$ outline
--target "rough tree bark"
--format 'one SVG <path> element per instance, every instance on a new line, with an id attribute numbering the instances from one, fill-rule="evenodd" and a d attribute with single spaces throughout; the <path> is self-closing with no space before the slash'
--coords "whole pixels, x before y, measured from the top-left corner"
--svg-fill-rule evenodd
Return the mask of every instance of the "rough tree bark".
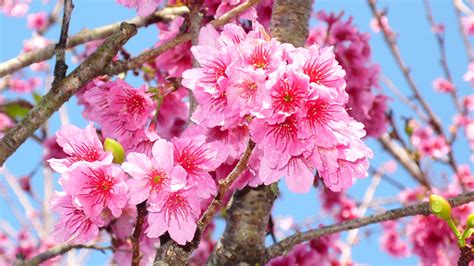
<path id="1" fill-rule="evenodd" d="M 265 250 L 265 241 L 266 231 L 273 203 L 277 196 L 275 191 L 269 186 L 261 186 L 257 188 L 249 188 L 236 192 L 232 200 L 226 219 L 226 227 L 223 236 L 217 244 L 215 249 L 208 261 L 208 265 L 263 265 Z M 312 10 L 312 0 L 276 0 L 274 2 L 271 25 L 272 36 L 283 42 L 290 43 L 296 46 L 303 46 L 308 35 L 309 18 Z"/>

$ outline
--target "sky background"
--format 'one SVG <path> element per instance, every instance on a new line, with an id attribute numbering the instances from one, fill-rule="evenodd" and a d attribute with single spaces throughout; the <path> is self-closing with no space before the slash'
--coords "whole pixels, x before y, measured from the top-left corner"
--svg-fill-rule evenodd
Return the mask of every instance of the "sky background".
<path id="1" fill-rule="evenodd" d="M 398 33 L 398 43 L 403 57 L 421 91 L 446 126 L 451 121 L 454 113 L 451 101 L 447 96 L 433 92 L 432 81 L 443 73 L 439 63 L 439 51 L 427 20 L 422 0 L 378 1 L 379 8 L 387 7 L 389 20 L 392 29 Z M 406 84 L 381 35 L 372 33 L 369 27 L 371 13 L 365 0 L 318 0 L 314 5 L 315 11 L 338 12 L 344 10 L 346 19 L 350 15 L 360 31 L 371 33 L 372 60 L 380 65 L 383 75 L 391 79 L 406 95 L 410 95 Z M 459 32 L 454 9 L 450 0 L 431 0 L 435 21 L 445 23 L 447 56 L 449 66 L 453 75 L 454 82 L 462 96 L 473 91 L 469 84 L 462 80 L 462 76 L 466 71 L 468 62 Z M 70 36 L 85 28 L 94 28 L 136 16 L 135 10 L 129 9 L 117 4 L 112 0 L 76 0 L 70 25 Z M 358 263 L 373 265 L 412 265 L 417 264 L 418 258 L 397 259 L 386 254 L 379 248 L 379 238 L 380 226 L 374 225 L 363 229 L 359 234 L 363 239 L 353 248 L 353 260 Z M 274 216 L 292 216 L 297 223 L 301 223 L 308 217 L 316 217 L 320 216 L 318 195 L 314 189 L 309 193 L 302 195 L 290 193 L 284 184 L 280 183 L 282 197 L 275 202 Z M 31 38 L 31 33 L 26 26 L 26 19 L 6 17 L 0 13 L 0 61 L 4 61 L 18 55 L 22 47 L 23 40 Z M 29 140 L 7 161 L 6 166 L 16 177 L 28 174 L 41 160 L 41 147 L 36 143 Z M 138 35 L 126 44 L 126 49 L 135 55 L 144 49 L 156 44 L 158 31 L 153 25 L 146 29 L 140 29 Z M 21 227 L 20 223 L 16 220 L 11 205 L 23 212 L 23 210 L 17 201 L 9 202 L 0 197 L 0 220 L 5 220 L 17 229 Z M 82 108 L 76 105 L 76 99 L 74 98 L 66 104 L 69 119 L 75 126 L 84 127 L 87 123 L 81 116 Z M 371 162 L 372 167 L 376 167 L 387 161 L 390 157 L 372 140 L 367 141 L 375 153 L 375 157 Z M 359 181 L 347 192 L 354 198 L 361 199 L 371 181 L 370 177 Z M 375 198 L 398 195 L 399 190 L 383 180 L 375 194 Z M 467 147 L 462 137 L 455 147 L 455 154 L 459 163 L 469 163 Z M 400 104 L 394 96 L 389 105 L 396 110 L 396 118 L 412 116 L 410 110 Z M 43 174 L 39 171 L 33 178 L 33 189 L 41 199 L 43 188 Z M 414 183 L 403 170 L 399 169 L 392 177 L 408 187 L 413 187 Z M 29 12 L 44 10 L 50 12 L 55 2 L 44 5 L 40 0 L 33 0 Z M 433 183 L 440 182 L 442 174 L 448 169 L 435 165 L 431 170 Z M 101 265 L 105 264 L 105 256 L 93 251 L 89 264 Z M 58 114 L 55 114 L 49 122 L 51 132 L 55 132 L 60 126 Z M 55 26 L 45 36 L 55 41 L 59 35 L 59 27 Z M 3 179 L 0 179 L 0 193 L 12 194 L 10 190 Z M 32 98 L 27 95 L 21 95 L 6 93 L 6 97 L 12 99 L 20 97 Z M 223 231 L 223 223 L 219 220 L 216 237 Z M 135 86 L 141 85 L 139 79 L 126 79 Z M 393 204 L 383 207 L 394 208 L 399 205 Z M 69 58 L 70 71 L 74 68 Z M 382 86 L 387 95 L 393 95 Z M 37 90 L 44 93 L 44 86 Z M 346 236 L 344 232 L 342 239 Z"/>

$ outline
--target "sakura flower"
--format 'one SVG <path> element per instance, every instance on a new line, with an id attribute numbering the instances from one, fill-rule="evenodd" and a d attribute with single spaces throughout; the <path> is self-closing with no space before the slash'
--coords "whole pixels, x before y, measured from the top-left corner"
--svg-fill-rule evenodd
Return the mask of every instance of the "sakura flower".
<path id="1" fill-rule="evenodd" d="M 433 81 L 433 87 L 436 91 L 441 92 L 454 92 L 455 88 L 453 84 L 449 81 L 443 78 L 438 78 Z"/>
<path id="2" fill-rule="evenodd" d="M 29 9 L 29 4 L 32 0 L 3 0 L 0 6 L 0 11 L 4 12 L 7 16 L 20 17 L 24 16 L 28 11 Z"/>
<path id="3" fill-rule="evenodd" d="M 63 149 L 63 150 L 67 155 L 67 157 L 63 159 L 52 159 L 48 160 L 52 169 L 60 173 L 64 172 L 73 164 L 80 161 L 91 162 L 99 162 L 105 164 L 111 164 L 113 159 L 113 155 L 104 151 L 102 144 L 99 140 L 95 128 L 91 122 L 85 129 L 80 129 L 72 125 L 65 125 L 61 130 L 56 133 L 57 142 Z"/>
<path id="4" fill-rule="evenodd" d="M 149 15 L 154 12 L 161 2 L 161 0 L 116 0 L 116 2 L 125 6 L 129 8 L 136 8 L 137 10 L 138 15 L 144 17 Z"/>
<path id="5" fill-rule="evenodd" d="M 396 231 L 397 227 L 397 222 L 393 221 L 389 221 L 382 223 L 383 233 L 380 239 L 381 245 L 381 249 L 393 256 L 398 257 L 406 257 L 410 254 L 409 248 L 407 243 L 400 238 L 400 233 Z"/>
<path id="6" fill-rule="evenodd" d="M 84 244 L 98 237 L 99 233 L 99 227 L 104 226 L 104 221 L 98 217 L 94 218 L 90 218 L 85 214 L 83 209 L 73 203 L 73 197 L 63 192 L 56 192 L 51 201 L 52 210 L 60 214 L 60 217 L 54 228 L 53 236 L 56 241 L 61 242 L 71 241 L 72 243 Z"/>
<path id="7" fill-rule="evenodd" d="M 474 16 L 470 15 L 472 16 L 466 16 L 461 18 L 461 20 L 464 32 L 469 35 L 474 35 Z"/>
<path id="8" fill-rule="evenodd" d="M 84 213 L 90 217 L 98 217 L 104 209 L 110 210 L 113 216 L 118 217 L 122 214 L 122 209 L 126 206 L 128 199 L 128 187 L 125 181 L 125 176 L 121 168 L 114 165 L 95 165 L 87 163 L 77 163 L 63 175 L 60 181 L 66 193 L 73 196 L 76 201 L 83 207 Z"/>
<path id="9" fill-rule="evenodd" d="M 47 16 L 45 12 L 40 12 L 36 13 L 30 14 L 27 16 L 27 25 L 30 29 L 38 31 L 43 29 L 47 24 Z"/>
<path id="10" fill-rule="evenodd" d="M 209 172 L 214 170 L 226 160 L 227 154 L 221 143 L 215 142 L 206 143 L 206 137 L 202 135 L 199 135 L 192 138 L 185 137 L 181 138 L 174 138 L 172 142 L 174 146 L 174 159 L 175 163 L 180 165 L 187 172 L 187 177 L 188 185 L 197 187 L 196 193 L 200 198 L 205 199 L 216 193 L 216 184 L 214 180 L 210 175 Z"/>
<path id="11" fill-rule="evenodd" d="M 465 96 L 463 99 L 463 104 L 464 108 L 465 108 L 470 111 L 474 110 L 474 94 L 470 94 L 472 95 Z"/>
<path id="12" fill-rule="evenodd" d="M 145 86 L 135 89 L 131 87 L 123 81 L 117 80 L 110 89 L 108 99 L 109 108 L 103 118 L 103 130 L 105 135 L 117 138 L 120 140 L 124 138 L 128 132 L 132 132 L 144 127 L 153 109 L 153 104 L 151 99 L 145 92 Z"/>
<path id="13" fill-rule="evenodd" d="M 376 18 L 372 18 L 370 22 L 370 27 L 374 33 L 378 33 L 382 31 L 382 29 L 388 33 L 388 35 L 389 35 L 393 36 L 394 34 L 389 24 L 388 19 L 386 16 L 382 16 L 380 17 L 380 21 Z"/>
<path id="14" fill-rule="evenodd" d="M 173 155 L 174 151 L 173 144 L 163 139 L 159 139 L 153 144 L 152 151 L 152 157 L 148 158 L 145 154 L 133 152 L 127 155 L 127 161 L 122 164 L 123 170 L 133 177 L 127 181 L 130 188 L 130 203 L 135 204 L 141 203 L 147 199 L 149 203 L 155 204 L 162 196 L 178 189 L 183 188 L 186 184 L 186 178 L 187 174 L 181 165 L 175 165 Z"/>
<path id="15" fill-rule="evenodd" d="M 15 79 L 11 79 L 9 82 L 9 86 L 12 91 L 20 93 L 27 93 L 31 92 L 42 83 L 40 78 L 30 78 L 32 79 L 25 80 Z"/>
<path id="16" fill-rule="evenodd" d="M 470 62 L 472 63 L 469 63 L 467 72 L 463 75 L 463 77 L 464 81 L 472 83 L 471 84 L 472 87 L 474 83 L 474 62 Z"/>
<path id="17" fill-rule="evenodd" d="M 49 40 L 35 33 L 33 33 L 33 37 L 31 39 L 23 41 L 23 52 L 28 52 L 39 49 L 43 48 L 52 42 Z"/>
<path id="18" fill-rule="evenodd" d="M 200 214 L 200 210 L 199 199 L 196 193 L 196 187 L 193 188 L 182 188 L 166 194 L 161 194 L 157 201 L 150 206 L 149 210 L 148 219 L 149 227 L 146 231 L 147 236 L 153 238 L 161 236 L 167 230 L 171 238 L 181 245 L 193 239 L 197 226 L 196 222 Z"/>

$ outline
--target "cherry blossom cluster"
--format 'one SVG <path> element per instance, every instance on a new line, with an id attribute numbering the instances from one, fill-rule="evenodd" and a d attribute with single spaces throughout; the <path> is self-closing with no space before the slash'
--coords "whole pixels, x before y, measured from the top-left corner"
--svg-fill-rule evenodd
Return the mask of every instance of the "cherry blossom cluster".
<path id="1" fill-rule="evenodd" d="M 387 128 L 387 119 L 385 115 L 387 98 L 379 90 L 378 78 L 380 70 L 378 65 L 372 63 L 371 58 L 371 50 L 369 44 L 369 34 L 360 32 L 352 22 L 352 18 L 345 20 L 342 19 L 342 13 L 338 15 L 332 13 L 327 15 L 323 10 L 316 14 L 316 18 L 322 23 L 311 29 L 310 34 L 306 42 L 307 45 L 317 44 L 321 46 L 333 46 L 335 57 L 346 73 L 345 78 L 347 84 L 346 91 L 349 95 L 349 99 L 346 104 L 350 116 L 363 123 L 368 136 L 377 137 L 386 132 Z"/>
<path id="2" fill-rule="evenodd" d="M 431 127 L 423 127 L 415 122 L 413 119 L 409 123 L 410 131 L 414 131 L 411 134 L 410 139 L 414 147 L 418 153 L 421 157 L 428 156 L 437 159 L 441 159 L 450 152 L 450 147 L 444 137 L 439 135 L 435 135 Z"/>
<path id="3" fill-rule="evenodd" d="M 166 231 L 178 244 L 184 244 L 193 239 L 197 221 L 201 213 L 201 201 L 209 199 L 216 194 L 216 183 L 209 173 L 215 170 L 228 157 L 221 143 L 207 141 L 205 135 L 194 135 L 190 137 L 173 138 L 169 141 L 161 137 L 151 129 L 144 129 L 155 110 L 150 107 L 155 104 L 143 86 L 135 89 L 122 80 L 106 81 L 98 79 L 87 84 L 78 95 L 80 101 L 85 107 L 84 116 L 100 125 L 102 137 L 117 139 L 124 144 L 126 159 L 123 163 L 105 149 L 92 123 L 83 130 L 73 126 L 66 126 L 56 134 L 56 140 L 64 153 L 64 158 L 49 159 L 50 166 L 61 174 L 60 183 L 64 191 L 57 193 L 52 201 L 53 209 L 62 215 L 54 230 L 57 241 L 71 241 L 77 243 L 85 243 L 97 237 L 100 229 L 111 226 L 113 234 L 122 241 L 115 241 L 123 247 L 129 246 L 128 237 L 132 233 L 136 213 L 135 206 L 146 201 L 146 208 L 148 212 L 145 232 L 146 236 L 142 236 L 143 248 L 152 256 L 153 246 Z M 62 156 L 53 145 L 50 152 Z M 128 256 L 119 252 L 116 256 Z M 115 227 L 116 222 L 122 225 Z"/>
<path id="4" fill-rule="evenodd" d="M 287 184 L 293 192 L 307 192 L 312 185 L 316 169 L 329 189 L 337 191 L 348 188 L 352 183 L 352 178 L 361 178 L 367 176 L 368 158 L 373 154 L 360 139 L 365 136 L 364 126 L 349 115 L 345 107 L 348 101 L 348 95 L 345 90 L 344 71 L 336 60 L 331 47 L 321 48 L 316 45 L 305 48 L 295 48 L 289 44 L 282 44 L 269 36 L 258 23 L 254 23 L 254 28 L 247 34 L 243 28 L 235 24 L 227 24 L 220 33 L 210 25 L 200 30 L 199 45 L 191 47 L 194 56 L 202 67 L 184 71 L 182 84 L 193 92 L 199 104 L 193 114 L 192 119 L 197 125 L 229 135 L 236 130 L 246 135 L 245 127 L 249 128 L 249 136 L 256 144 L 256 148 L 251 158 L 248 185 L 270 184 L 279 180 L 284 175 Z M 241 150 L 239 143 L 228 141 L 226 145 L 234 145 L 234 150 Z"/>

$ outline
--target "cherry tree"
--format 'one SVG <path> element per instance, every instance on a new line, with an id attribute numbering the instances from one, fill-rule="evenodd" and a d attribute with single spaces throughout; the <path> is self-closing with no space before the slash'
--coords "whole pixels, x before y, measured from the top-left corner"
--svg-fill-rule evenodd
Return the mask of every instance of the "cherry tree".
<path id="1" fill-rule="evenodd" d="M 474 146 L 474 95 L 464 88 L 474 84 L 474 55 L 469 37 L 474 34 L 474 7 L 460 0 L 452 1 L 469 64 L 463 73 L 452 73 L 448 61 L 445 25 L 436 19 L 429 0 L 423 0 L 426 18 L 438 49 L 442 74 L 421 89 L 415 80 L 398 44 L 399 32 L 389 24 L 390 11 L 375 0 L 367 0 L 371 30 L 383 39 L 410 92 L 396 86 L 373 57 L 369 34 L 360 29 L 349 16 L 318 9 L 318 4 L 310 0 L 167 1 L 155 0 L 117 0 L 113 4 L 136 10 L 136 17 L 116 23 L 71 34 L 68 26 L 74 22 L 74 8 L 87 3 L 71 0 L 57 0 L 50 11 L 30 12 L 31 0 L 5 0 L 0 3 L 1 16 L 23 18 L 33 37 L 24 41 L 20 54 L 0 64 L 0 172 L 2 176 L 2 195 L 21 226 L 12 226 L 12 217 L 0 216 L 0 265 L 88 264 L 88 252 L 103 252 L 114 265 L 354 265 L 358 263 L 352 256 L 366 226 L 379 229 L 375 234 L 382 250 L 395 258 L 416 256 L 421 265 L 468 265 L 474 258 L 472 235 L 474 231 L 474 176 L 471 172 Z M 315 191 L 319 213 L 301 222 L 274 214 L 276 200 L 285 200 L 286 193 L 305 194 Z M 7 165 L 18 158 L 12 155 L 26 142 L 34 142 L 42 148 L 40 164 L 24 176 L 14 176 Z M 444 94 L 456 112 L 453 121 L 444 121 L 429 101 L 430 93 Z M 136 34 L 148 27 L 157 27 L 158 37 L 137 55 L 130 51 L 126 43 L 142 37 Z M 87 124 L 82 127 L 69 117 L 65 103 L 72 98 L 76 101 Z M 375 192 L 382 181 L 397 189 L 397 194 L 377 199 Z M 357 198 L 347 191 L 362 180 L 368 180 Z M 32 176 L 42 170 L 42 189 L 32 185 Z M 56 40 L 46 39 L 46 33 L 56 26 L 61 30 Z M 60 128 L 54 131 L 50 126 L 57 111 L 60 117 Z M 404 184 L 397 176 L 401 172 L 410 177 L 410 184 Z M 457 150 L 460 145 L 469 149 L 468 156 Z M 298 209 L 302 202 L 290 202 Z M 458 77 L 462 77 L 464 84 L 457 84 Z M 389 159 L 371 160 L 388 155 Z"/>

